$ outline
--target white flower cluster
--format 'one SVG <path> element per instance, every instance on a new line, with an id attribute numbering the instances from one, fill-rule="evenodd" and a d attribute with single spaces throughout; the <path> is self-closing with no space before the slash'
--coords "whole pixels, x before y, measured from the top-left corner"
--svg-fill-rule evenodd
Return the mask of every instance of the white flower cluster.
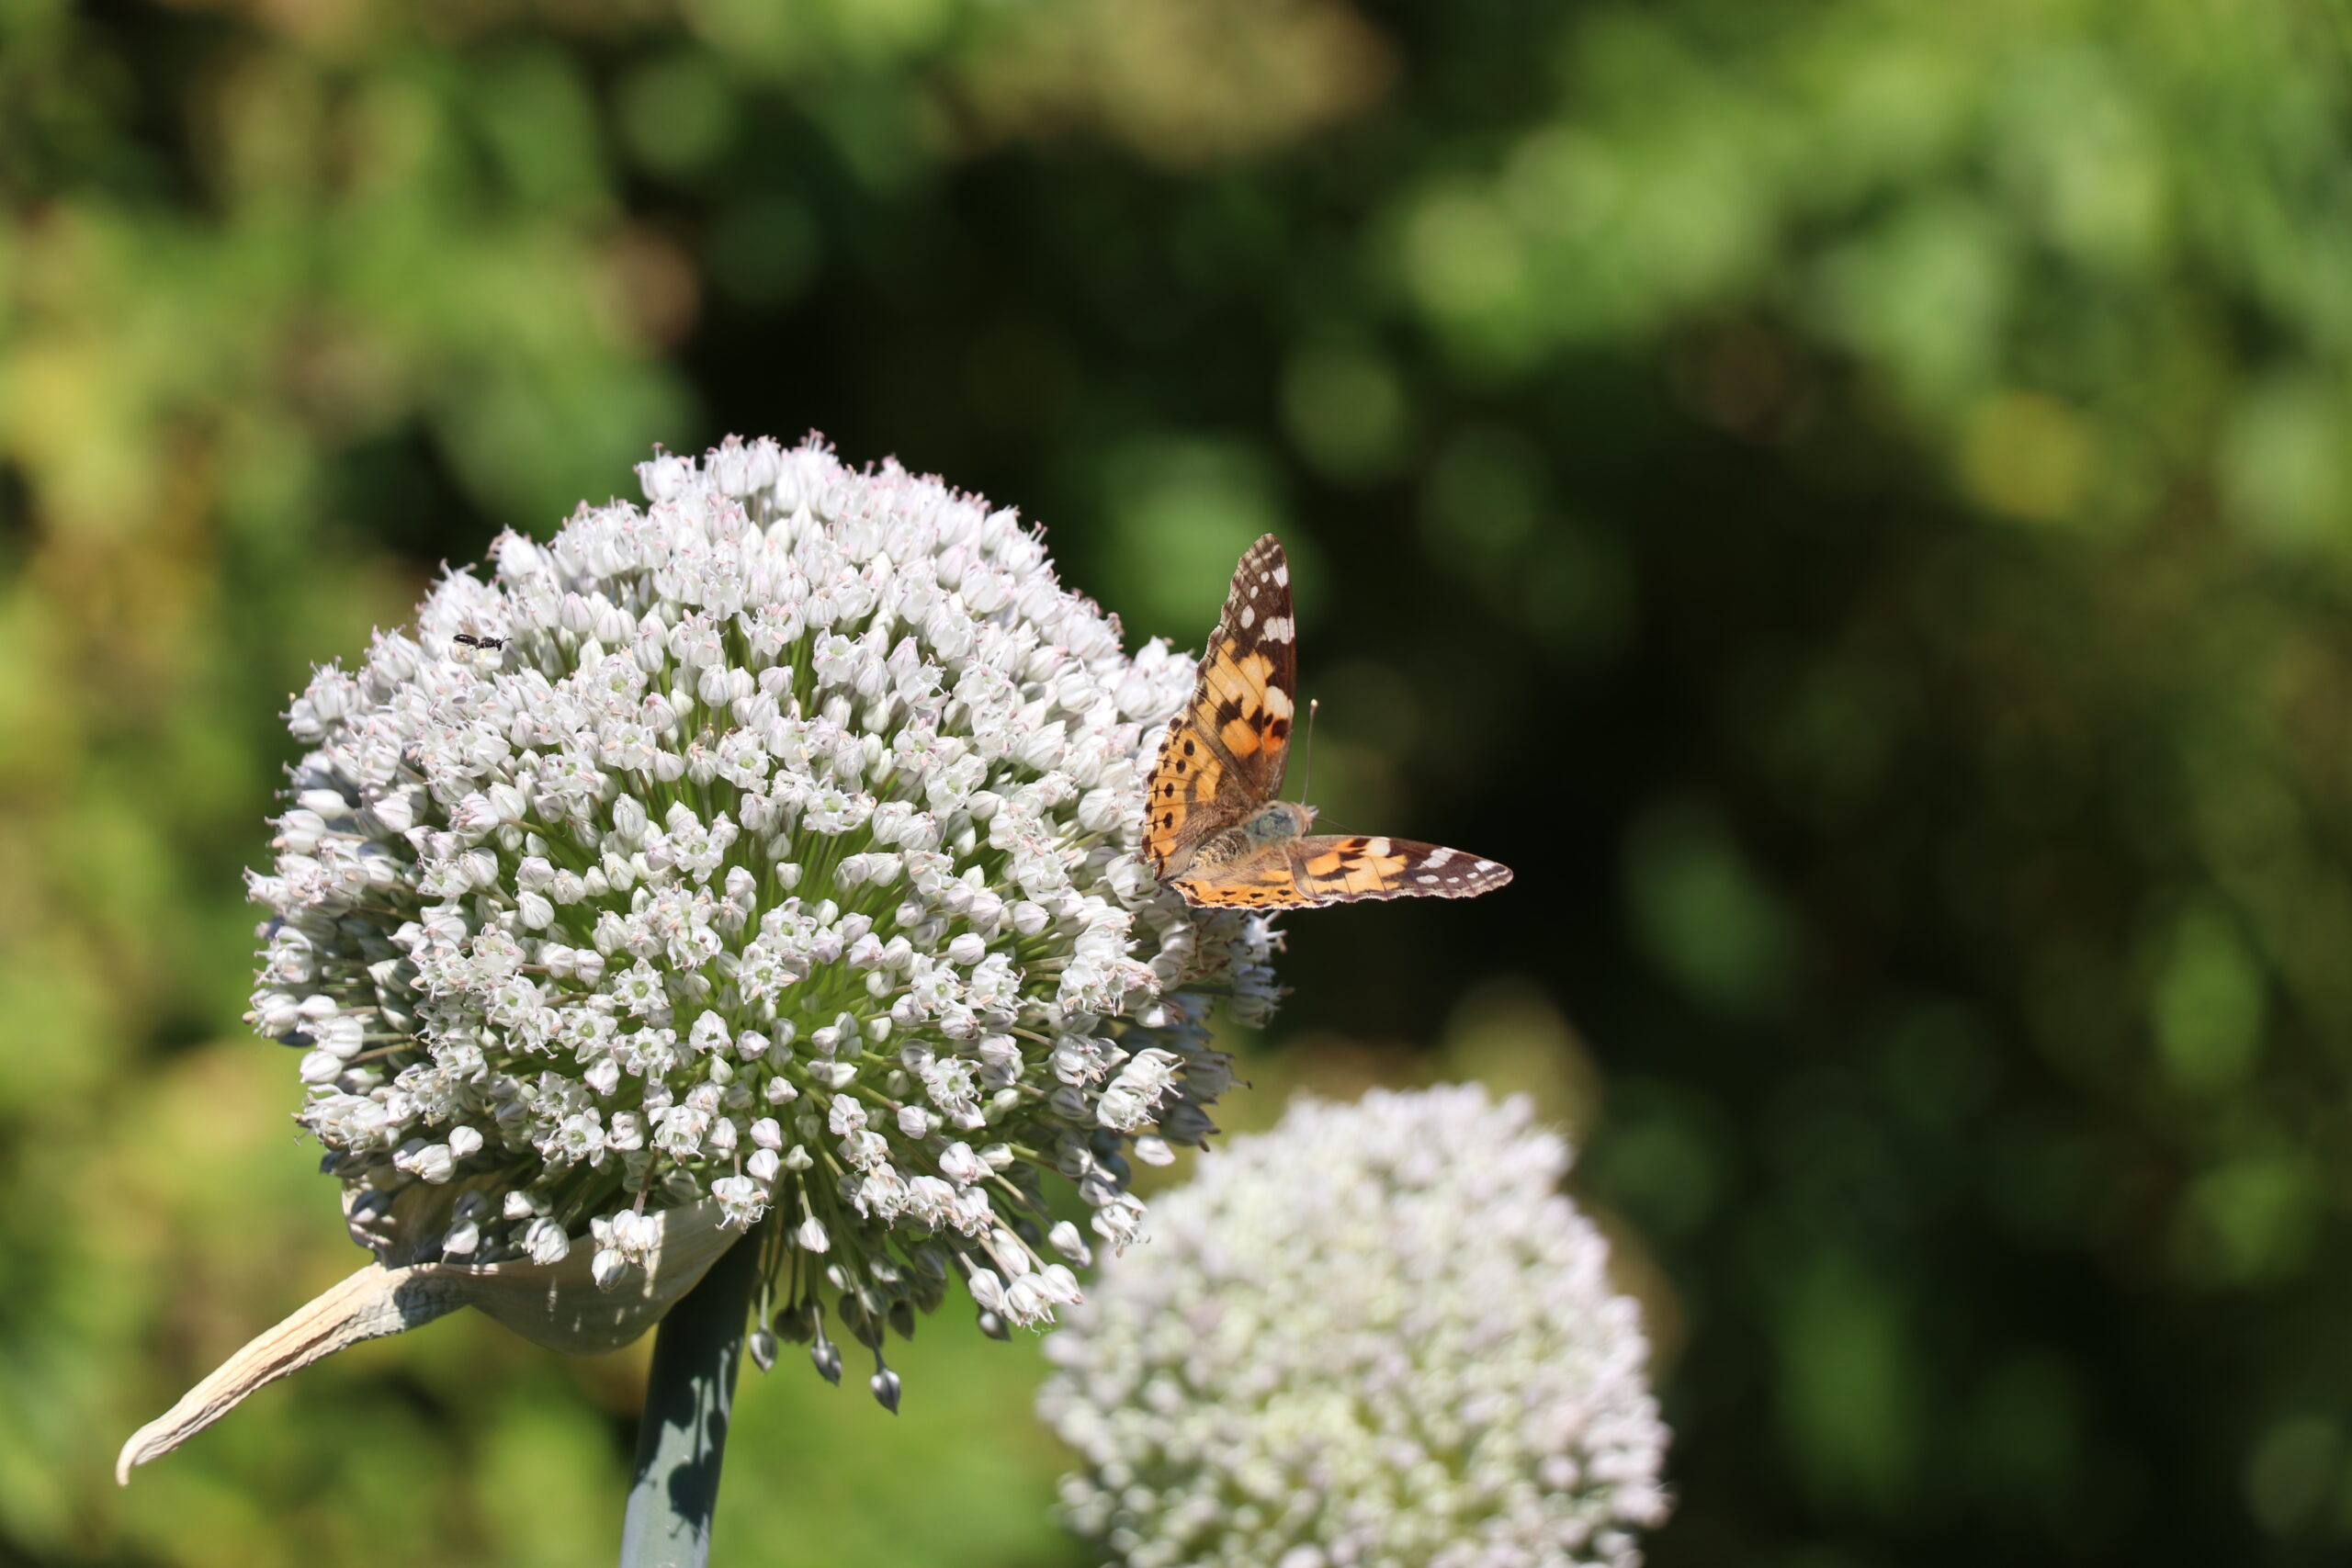
<path id="1" fill-rule="evenodd" d="M 1523 1099 L 1496 1105 L 1476 1086 L 1295 1105 L 1278 1128 L 1204 1157 L 1196 1181 L 1154 1201 L 1153 1245 L 1106 1264 L 1087 1302 L 1046 1343 L 1057 1370 L 1041 1395 L 1041 1410 L 1086 1462 L 1062 1487 L 1067 1518 L 1128 1568 L 1547 1568 L 1639 1562 L 1635 1529 L 1661 1523 L 1669 1506 L 1659 1477 L 1668 1436 L 1645 1382 L 1646 1345 L 1634 1303 L 1611 1292 L 1604 1239 L 1556 1190 L 1570 1157 L 1561 1140 L 1533 1126 Z"/>
<path id="2" fill-rule="evenodd" d="M 421 1257 L 551 1263 L 585 1241 L 603 1284 L 645 1261 L 654 1211 L 712 1198 L 745 1227 L 775 1211 L 768 1280 L 776 1322 L 838 1377 L 823 1303 L 877 1353 L 876 1395 L 896 1402 L 877 1346 L 962 1272 L 990 1328 L 1043 1322 L 1080 1294 L 1068 1264 L 1089 1255 L 1074 1225 L 1049 1226 L 1040 1201 L 1041 1166 L 1074 1179 L 1101 1237 L 1123 1245 L 1137 1231 L 1124 1149 L 1153 1161 L 1204 1134 L 1228 1066 L 1206 1043 L 1202 987 L 1228 987 L 1245 1018 L 1273 999 L 1264 922 L 1195 912 L 1159 888 L 1134 852 L 1149 749 L 1194 680 L 1192 663 L 1156 642 L 1127 657 L 1114 621 L 1057 584 L 1038 538 L 1009 513 L 897 468 L 849 471 L 824 446 L 729 442 L 700 463 L 664 456 L 639 469 L 650 504 L 582 508 L 548 545 L 502 536 L 490 580 L 450 574 L 422 605 L 416 636 L 379 635 L 362 670 L 322 669 L 288 715 L 305 756 L 254 898 L 273 910 L 251 1021 L 303 1052 L 304 1123 L 322 1143 L 359 1228 L 423 1185 L 441 1187 L 448 1225 Z"/>

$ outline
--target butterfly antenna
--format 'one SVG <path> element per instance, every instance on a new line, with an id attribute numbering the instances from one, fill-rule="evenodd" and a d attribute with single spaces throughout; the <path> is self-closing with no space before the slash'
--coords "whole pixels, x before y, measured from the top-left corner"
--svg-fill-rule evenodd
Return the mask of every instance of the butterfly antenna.
<path id="1" fill-rule="evenodd" d="M 1312 748 L 1316 716 L 1319 707 L 1319 699 L 1309 699 L 1309 720 L 1304 752 L 1301 781 L 1301 801 L 1305 802 L 1308 794 L 1307 786 L 1311 782 Z"/>

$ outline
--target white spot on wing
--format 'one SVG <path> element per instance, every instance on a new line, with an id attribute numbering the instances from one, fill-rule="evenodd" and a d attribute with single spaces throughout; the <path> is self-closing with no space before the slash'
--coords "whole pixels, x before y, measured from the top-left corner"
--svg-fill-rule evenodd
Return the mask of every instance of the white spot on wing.
<path id="1" fill-rule="evenodd" d="M 1269 686 L 1263 694 L 1263 705 L 1267 712 L 1276 717 L 1286 718 L 1291 717 L 1295 711 L 1294 703 L 1290 694 L 1278 687 Z"/>
<path id="2" fill-rule="evenodd" d="M 1476 862 L 1476 868 L 1481 872 L 1487 872 L 1497 869 L 1497 863 L 1490 861 L 1482 859 Z"/>
<path id="3" fill-rule="evenodd" d="M 1245 604 L 1240 607 L 1237 619 L 1241 627 L 1248 630 L 1256 621 L 1256 612 L 1253 606 Z"/>
<path id="4" fill-rule="evenodd" d="M 1422 886 L 1434 886 L 1440 879 L 1435 875 L 1424 873 L 1419 875 L 1416 880 Z"/>
<path id="5" fill-rule="evenodd" d="M 1272 574 L 1272 581 L 1279 585 L 1287 585 L 1289 578 L 1286 565 L 1275 567 Z"/>
<path id="6" fill-rule="evenodd" d="M 1375 856 L 1385 856 L 1390 853 L 1391 848 L 1389 840 L 1385 837 L 1378 837 L 1367 840 L 1364 847 L 1366 853 Z"/>
<path id="7" fill-rule="evenodd" d="M 1289 642 L 1294 637 L 1293 620 L 1287 616 L 1268 616 L 1262 635 L 1265 640 L 1276 642 Z"/>
<path id="8" fill-rule="evenodd" d="M 1455 852 L 1449 848 L 1441 847 L 1436 849 L 1428 856 L 1425 863 L 1432 868 L 1446 865 L 1455 855 Z"/>

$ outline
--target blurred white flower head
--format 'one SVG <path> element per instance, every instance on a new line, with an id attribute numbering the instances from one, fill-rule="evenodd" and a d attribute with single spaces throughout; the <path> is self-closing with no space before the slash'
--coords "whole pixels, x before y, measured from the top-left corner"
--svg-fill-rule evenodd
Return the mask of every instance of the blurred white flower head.
<path id="1" fill-rule="evenodd" d="M 1557 1190 L 1570 1154 L 1518 1098 L 1497 1106 L 1476 1087 L 1295 1104 L 1278 1128 L 1204 1157 L 1195 1181 L 1154 1201 L 1152 1244 L 1105 1263 L 1086 1301 L 1046 1343 L 1057 1370 L 1041 1394 L 1041 1410 L 1085 1462 L 1062 1486 L 1066 1518 L 1127 1568 L 1329 1568 L 1382 1562 L 1413 1568 L 1550 1568 L 1639 1562 L 1636 1534 L 1668 1513 L 1660 1474 L 1668 1437 L 1646 1383 L 1647 1346 L 1634 1302 L 1611 1291 L 1604 1239 Z"/>
<path id="2" fill-rule="evenodd" d="M 401 1258 L 550 1264 L 583 1245 L 608 1288 L 647 1262 L 651 1213 L 710 1199 L 745 1227 L 774 1212 L 766 1273 L 775 1325 L 838 1377 L 824 1306 L 869 1347 L 942 1300 L 950 1270 L 965 1274 L 992 1328 L 1045 1322 L 1079 1294 L 1040 1199 L 1044 1165 L 1074 1180 L 1114 1247 L 1137 1230 L 1124 1148 L 1200 1141 L 1228 1070 L 1200 1024 L 1207 985 L 1261 1013 L 1273 998 L 1264 922 L 1192 911 L 1136 873 L 1141 766 L 1194 673 L 1159 642 L 1127 656 L 1114 621 L 1057 584 L 1038 537 L 1009 513 L 896 468 L 853 472 L 823 446 L 729 442 L 700 462 L 663 456 L 639 469 L 649 504 L 582 507 L 548 544 L 503 536 L 486 580 L 453 572 L 425 600 L 414 635 L 379 634 L 359 671 L 321 670 L 288 716 L 304 757 L 255 898 L 272 910 L 251 1020 L 302 1052 L 303 1122 L 324 1145 L 356 1231 Z"/>

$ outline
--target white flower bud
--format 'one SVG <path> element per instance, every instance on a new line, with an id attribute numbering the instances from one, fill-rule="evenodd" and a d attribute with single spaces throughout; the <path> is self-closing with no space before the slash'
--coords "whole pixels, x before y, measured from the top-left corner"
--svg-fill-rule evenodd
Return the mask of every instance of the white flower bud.
<path id="1" fill-rule="evenodd" d="M 397 1168 L 430 1183 L 445 1183 L 454 1175 L 455 1162 L 451 1151 L 446 1144 L 429 1144 L 396 1156 L 394 1162 Z"/>
<path id="2" fill-rule="evenodd" d="M 1081 1265 L 1091 1263 L 1091 1250 L 1075 1225 L 1066 1220 L 1057 1223 L 1048 1234 L 1048 1243 L 1060 1254 Z"/>
<path id="3" fill-rule="evenodd" d="M 988 1163 L 975 1154 L 969 1145 L 959 1141 L 949 1145 L 940 1157 L 939 1163 L 942 1173 L 957 1186 L 967 1186 L 985 1179 L 989 1169 Z"/>
<path id="4" fill-rule="evenodd" d="M 976 1304 L 986 1312 L 1002 1313 L 1005 1305 L 1005 1292 L 1002 1280 L 992 1270 L 983 1268 L 975 1268 L 967 1280 L 968 1290 Z"/>

